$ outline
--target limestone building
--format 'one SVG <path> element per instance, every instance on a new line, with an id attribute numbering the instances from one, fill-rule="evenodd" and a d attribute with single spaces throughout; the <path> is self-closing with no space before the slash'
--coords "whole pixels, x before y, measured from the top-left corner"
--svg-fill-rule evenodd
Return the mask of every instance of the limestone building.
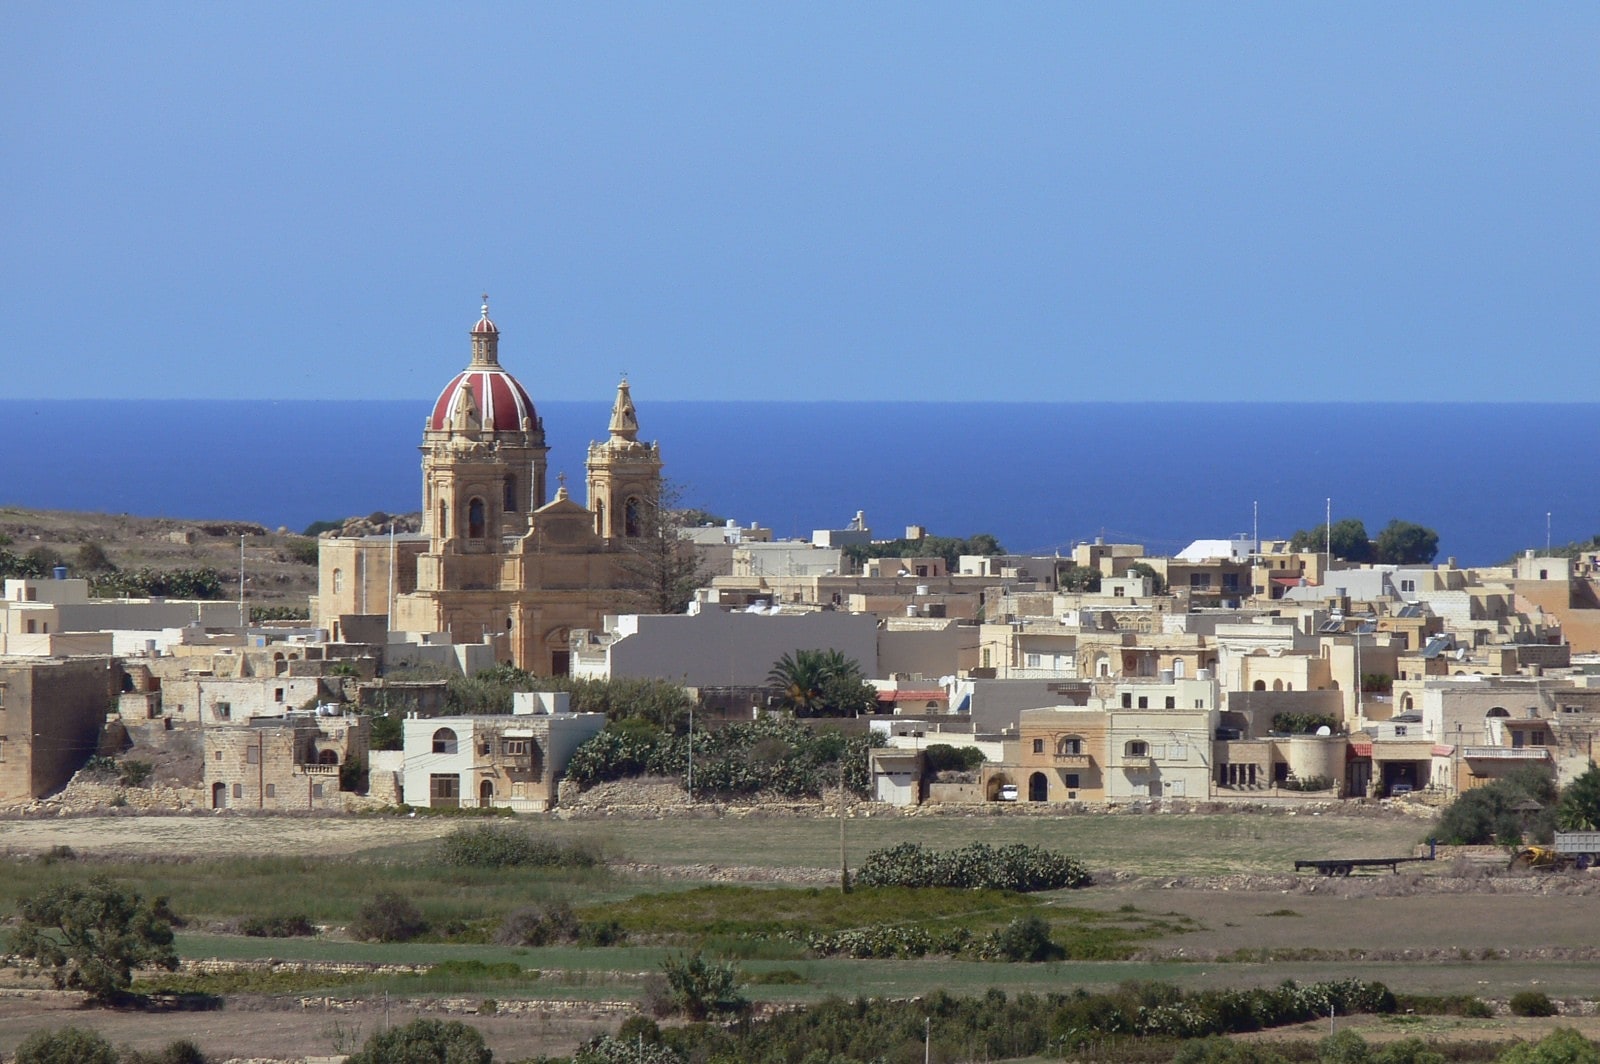
<path id="1" fill-rule="evenodd" d="M 566 674 L 570 668 L 570 633 L 575 629 L 599 629 L 604 614 L 628 612 L 638 582 L 640 545 L 659 525 L 652 517 L 659 502 L 662 463 L 658 445 L 639 440 L 639 423 L 627 380 L 619 383 L 606 438 L 587 449 L 585 504 L 573 500 L 563 482 L 549 497 L 545 428 L 525 387 L 498 362 L 500 334 L 485 305 L 470 332 L 471 362 L 444 387 L 425 422 L 422 443 L 422 533 L 402 551 L 393 541 L 324 539 L 315 616 L 337 638 L 361 616 L 393 610 L 390 630 L 445 637 L 453 643 L 491 643 L 496 658 L 540 674 Z"/>

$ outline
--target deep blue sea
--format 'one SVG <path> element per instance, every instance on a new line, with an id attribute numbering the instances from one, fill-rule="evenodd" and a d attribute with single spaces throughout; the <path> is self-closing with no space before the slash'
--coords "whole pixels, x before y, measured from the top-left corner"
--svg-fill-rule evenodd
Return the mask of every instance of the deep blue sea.
<path id="1" fill-rule="evenodd" d="M 1438 529 L 1442 552 L 1468 564 L 1488 564 L 1545 541 L 1547 511 L 1557 544 L 1600 532 L 1600 404 L 1420 404 L 653 402 L 638 397 L 643 436 L 661 441 L 668 476 L 682 486 L 685 502 L 790 536 L 843 525 L 860 509 L 878 537 L 898 537 L 909 523 L 949 536 L 990 530 L 1013 552 L 1046 551 L 1099 535 L 1171 554 L 1195 539 L 1250 532 L 1253 503 L 1259 503 L 1261 535 L 1272 538 L 1321 523 L 1328 496 L 1336 518 L 1361 517 L 1372 534 L 1394 516 Z M 298 530 L 315 520 L 420 508 L 420 439 L 428 401 L 0 401 L 0 505 L 123 512 L 137 515 L 249 520 Z M 541 402 L 549 442 L 551 478 L 564 471 L 581 502 L 584 447 L 605 434 L 610 397 L 598 402 Z"/>

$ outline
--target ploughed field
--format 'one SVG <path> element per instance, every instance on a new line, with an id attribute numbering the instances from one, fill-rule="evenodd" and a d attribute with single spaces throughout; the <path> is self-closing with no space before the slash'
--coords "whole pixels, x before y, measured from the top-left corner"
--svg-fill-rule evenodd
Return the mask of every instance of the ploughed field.
<path id="1" fill-rule="evenodd" d="M 61 999 L 0 997 L 0 1054 L 35 1030 L 71 1022 L 99 1027 L 113 1040 L 152 1050 L 185 1035 L 220 1056 L 291 1059 L 349 1049 L 350 1039 L 432 1008 L 479 1026 L 500 1060 L 569 1052 L 584 1036 L 611 1031 L 638 1004 L 665 958 L 698 948 L 738 963 L 754 1002 L 808 1002 L 832 995 L 915 996 L 941 987 L 957 994 L 1102 988 L 1130 980 L 1158 980 L 1186 987 L 1261 986 L 1342 978 L 1382 980 L 1401 993 L 1471 995 L 1497 1002 L 1530 987 L 1569 1001 L 1593 996 L 1600 981 L 1600 921 L 1593 920 L 1600 876 L 1509 874 L 1495 864 L 1445 860 L 1341 880 L 1293 873 L 1295 858 L 1406 856 L 1426 831 L 1428 822 L 1392 813 L 1320 813 L 854 816 L 845 825 L 845 850 L 853 868 L 870 852 L 910 841 L 936 848 L 1023 842 L 1076 856 L 1096 874 L 1094 886 L 1037 895 L 879 888 L 838 895 L 839 822 L 831 817 L 741 815 L 507 821 L 540 839 L 604 854 L 594 867 L 466 868 L 440 862 L 440 842 L 474 820 L 436 817 L 124 816 L 0 821 L 0 906 L 64 878 L 101 873 L 147 896 L 164 895 L 185 922 L 177 941 L 184 959 L 230 962 L 228 970 L 168 977 L 147 986 L 204 995 L 225 1007 L 205 1012 L 64 1012 Z M 1043 918 L 1066 958 L 1029 964 L 980 959 L 976 951 L 866 959 L 818 946 L 869 933 L 884 939 L 965 929 L 975 940 L 1025 915 Z M 410 898 L 430 924 L 419 940 L 389 943 L 356 941 L 346 931 L 380 890 Z M 561 907 L 584 932 L 534 945 L 499 944 L 512 913 Z M 258 938 L 239 933 L 252 919 L 300 916 L 321 930 L 310 937 Z M 1495 1021 L 1430 1017 L 1436 1037 L 1489 1037 Z M 22 986 L 16 971 L 3 971 L 0 985 Z M 1569 1015 L 1562 1022 L 1592 1028 L 1594 1019 Z M 366 970 L 378 963 L 420 970 Z M 1405 1021 L 1383 1021 L 1404 1035 Z"/>

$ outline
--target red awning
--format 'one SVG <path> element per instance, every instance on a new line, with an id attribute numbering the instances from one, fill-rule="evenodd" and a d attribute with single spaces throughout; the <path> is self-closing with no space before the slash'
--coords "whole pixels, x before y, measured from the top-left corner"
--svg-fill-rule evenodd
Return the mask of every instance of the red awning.
<path id="1" fill-rule="evenodd" d="M 1370 740 L 1361 741 L 1355 740 L 1349 741 L 1349 751 L 1353 756 L 1358 757 L 1371 758 L 1373 751 L 1373 746 Z"/>

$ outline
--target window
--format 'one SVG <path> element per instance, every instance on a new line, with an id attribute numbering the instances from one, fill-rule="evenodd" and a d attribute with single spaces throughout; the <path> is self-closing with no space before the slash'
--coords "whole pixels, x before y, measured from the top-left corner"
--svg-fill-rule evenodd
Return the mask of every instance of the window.
<path id="1" fill-rule="evenodd" d="M 1402 579 L 1401 584 L 1401 590 L 1404 592 L 1415 592 L 1415 581 L 1410 579 Z"/>
<path id="2" fill-rule="evenodd" d="M 231 719 L 231 704 L 227 702 L 218 702 L 214 704 L 214 715 L 220 719 Z"/>
<path id="3" fill-rule="evenodd" d="M 232 784 L 232 795 L 235 799 L 239 799 L 243 797 L 243 789 L 242 784 L 238 783 Z"/>
<path id="4" fill-rule="evenodd" d="M 1164 702 L 1164 708 L 1169 709 L 1175 709 L 1176 700 L 1174 696 L 1166 696 Z"/>
<path id="5" fill-rule="evenodd" d="M 246 763 L 253 765 L 260 763 L 260 750 L 255 747 L 249 747 L 246 751 Z"/>
<path id="6" fill-rule="evenodd" d="M 312 797 L 319 799 L 323 797 L 324 789 L 324 785 L 320 783 L 315 783 L 312 787 Z"/>
<path id="7" fill-rule="evenodd" d="M 432 752 L 436 754 L 457 754 L 457 734 L 450 728 L 441 728 L 434 733 L 432 739 Z"/>
<path id="8" fill-rule="evenodd" d="M 274 690 L 274 701 L 278 703 L 283 703 L 285 694 L 284 689 L 280 687 Z"/>
<path id="9" fill-rule="evenodd" d="M 1079 736 L 1061 738 L 1057 745 L 1057 754 L 1065 756 L 1082 755 L 1082 740 Z"/>
<path id="10" fill-rule="evenodd" d="M 1125 597 L 1125 587 L 1118 585 L 1113 588 L 1114 597 Z"/>
<path id="11" fill-rule="evenodd" d="M 458 776 L 451 774 L 430 774 L 430 805 L 437 807 L 459 807 L 460 783 Z"/>
<path id="12" fill-rule="evenodd" d="M 1226 573 L 1222 575 L 1222 586 L 1224 590 L 1237 591 L 1240 585 L 1239 583 L 1240 577 L 1238 573 Z"/>
<path id="13" fill-rule="evenodd" d="M 1140 709 L 1145 709 L 1149 708 L 1148 702 L 1149 704 L 1148 696 L 1139 696 L 1137 702 L 1137 707 Z"/>
<path id="14" fill-rule="evenodd" d="M 269 782 L 265 787 L 265 796 L 268 798 L 276 798 L 275 788 L 275 784 Z"/>
<path id="15" fill-rule="evenodd" d="M 506 756 L 524 756 L 528 754 L 529 741 L 525 739 L 509 739 L 504 741 L 504 747 L 503 751 Z"/>
<path id="16" fill-rule="evenodd" d="M 1208 573 L 1192 573 L 1190 576 L 1190 588 L 1196 590 L 1208 590 L 1211 586 L 1211 575 Z"/>
<path id="17" fill-rule="evenodd" d="M 626 500 L 624 507 L 624 536 L 630 538 L 638 538 L 643 534 L 642 519 L 642 509 L 640 501 L 637 497 L 631 497 Z"/>
<path id="18" fill-rule="evenodd" d="M 468 537 L 475 539 L 484 538 L 486 530 L 486 514 L 484 502 L 481 498 L 474 498 L 469 501 L 468 512 Z"/>
<path id="19" fill-rule="evenodd" d="M 1396 725 L 1394 728 L 1394 734 L 1396 738 L 1406 737 L 1408 733 L 1408 729 L 1406 725 Z"/>
<path id="20" fill-rule="evenodd" d="M 1121 702 L 1122 708 L 1132 708 L 1132 694 L 1126 692 L 1121 695 Z"/>
<path id="21" fill-rule="evenodd" d="M 1065 785 L 1068 789 L 1075 790 L 1080 787 L 1080 778 L 1079 774 L 1074 773 L 1064 774 L 1064 779 Z"/>
<path id="22" fill-rule="evenodd" d="M 1040 667 L 1040 655 L 1037 653 L 1030 653 L 1026 655 L 1026 665 L 1030 668 L 1036 668 Z"/>
<path id="23" fill-rule="evenodd" d="M 1044 752 L 1044 740 L 1041 738 L 1036 738 L 1032 740 L 1032 752 L 1036 754 L 1040 754 Z"/>
<path id="24" fill-rule="evenodd" d="M 223 752 L 221 749 L 217 749 L 214 756 L 214 760 L 219 761 L 223 760 Z"/>
<path id="25" fill-rule="evenodd" d="M 0 737 L 0 762 L 4 762 L 5 760 L 6 737 Z"/>
<path id="26" fill-rule="evenodd" d="M 503 502 L 503 508 L 507 513 L 517 512 L 516 497 L 516 485 L 514 477 L 508 476 L 504 479 Z"/>
<path id="27" fill-rule="evenodd" d="M 333 592 L 336 594 L 342 593 L 344 589 L 344 575 L 342 569 L 335 568 L 332 575 L 333 587 Z"/>
<path id="28" fill-rule="evenodd" d="M 1125 756 L 1132 757 L 1149 757 L 1149 746 L 1147 742 L 1140 740 L 1130 740 L 1125 745 Z"/>

